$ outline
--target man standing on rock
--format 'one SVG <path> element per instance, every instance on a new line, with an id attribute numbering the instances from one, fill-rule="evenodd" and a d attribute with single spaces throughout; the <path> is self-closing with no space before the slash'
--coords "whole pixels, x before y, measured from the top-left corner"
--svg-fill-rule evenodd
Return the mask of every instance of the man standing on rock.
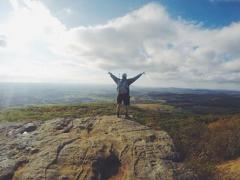
<path id="1" fill-rule="evenodd" d="M 123 103 L 125 106 L 125 118 L 128 118 L 128 107 L 130 104 L 130 91 L 129 86 L 145 73 L 146 72 L 141 73 L 133 78 L 127 79 L 127 75 L 125 72 L 122 76 L 122 79 L 117 78 L 117 77 L 110 72 L 109 73 L 109 74 L 114 81 L 117 85 L 117 90 L 118 94 L 117 99 L 117 107 L 116 109 L 117 117 L 120 117 L 120 105 L 121 105 L 123 101 Z"/>

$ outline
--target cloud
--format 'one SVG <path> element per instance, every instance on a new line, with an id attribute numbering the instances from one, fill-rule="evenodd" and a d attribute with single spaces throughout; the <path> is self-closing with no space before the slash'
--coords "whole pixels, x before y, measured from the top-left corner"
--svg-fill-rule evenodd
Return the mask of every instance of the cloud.
<path id="1" fill-rule="evenodd" d="M 7 42 L 4 40 L 0 39 L 0 47 L 6 47 L 7 46 Z"/>
<path id="2" fill-rule="evenodd" d="M 4 24 L 0 24 L 0 31 L 2 43 L 6 48 L 0 48 L 0 71 L 1 81 L 29 81 L 33 82 L 41 79 L 44 81 L 46 80 L 53 81 L 57 79 L 59 80 L 68 74 L 66 68 L 60 65 L 63 58 L 51 52 L 50 47 L 56 45 L 66 30 L 65 26 L 55 17 L 51 13 L 40 1 L 24 0 L 11 0 L 12 10 L 8 19 Z"/>
<path id="3" fill-rule="evenodd" d="M 0 36 L 0 49 L 2 47 L 6 47 L 7 45 L 6 39 L 5 36 L 1 35 Z"/>
<path id="4" fill-rule="evenodd" d="M 240 37 L 239 33 L 240 29 L 240 23 L 234 23 L 226 27 L 215 29 L 209 29 L 202 27 L 198 24 L 180 19 L 178 20 L 171 18 L 166 10 L 160 4 L 151 3 L 122 17 L 113 20 L 105 24 L 91 27 L 79 27 L 68 30 L 68 35 L 75 40 L 67 44 L 65 48 L 66 52 L 73 54 L 81 60 L 85 59 L 87 63 L 98 67 L 104 70 L 128 69 L 134 71 L 149 71 L 153 78 L 164 81 L 182 81 L 190 83 L 194 81 L 203 82 L 215 81 L 224 83 L 228 82 L 230 78 L 237 81 L 240 79 L 235 74 L 237 69 L 229 68 L 231 62 L 239 62 L 240 52 L 240 47 L 239 45 Z"/>
<path id="5" fill-rule="evenodd" d="M 240 37 L 239 33 L 240 29 L 240 22 L 234 23 L 222 28 L 210 29 L 203 27 L 199 24 L 181 19 L 173 19 L 169 14 L 164 7 L 159 4 L 151 3 L 144 6 L 121 17 L 112 20 L 104 24 L 89 26 L 80 26 L 73 28 L 68 28 L 54 16 L 51 13 L 40 1 L 20 0 L 11 0 L 14 10 L 13 15 L 9 22 L 5 26 L 5 31 L 0 33 L 6 35 L 8 42 L 6 53 L 0 52 L 0 56 L 4 57 L 5 61 L 0 62 L 2 70 L 7 69 L 2 75 L 9 75 L 11 70 L 10 66 L 15 68 L 12 75 L 22 77 L 26 76 L 34 81 L 36 77 L 44 79 L 53 80 L 88 81 L 95 82 L 103 78 L 106 78 L 104 72 L 109 71 L 121 72 L 127 71 L 135 74 L 140 71 L 146 71 L 150 79 L 146 79 L 144 84 L 180 86 L 182 84 L 189 87 L 198 86 L 195 84 L 204 84 L 204 87 L 209 87 L 213 84 L 217 84 L 221 87 L 228 87 L 230 83 L 236 84 L 240 82 L 239 68 L 240 56 Z M 22 63 L 21 67 L 16 67 L 15 62 Z M 16 56 L 12 57 L 13 51 Z M 91 76 L 95 72 L 95 76 Z"/>
<path id="6" fill-rule="evenodd" d="M 4 40 L 0 40 L 0 47 L 5 47 L 6 45 L 6 41 Z"/>

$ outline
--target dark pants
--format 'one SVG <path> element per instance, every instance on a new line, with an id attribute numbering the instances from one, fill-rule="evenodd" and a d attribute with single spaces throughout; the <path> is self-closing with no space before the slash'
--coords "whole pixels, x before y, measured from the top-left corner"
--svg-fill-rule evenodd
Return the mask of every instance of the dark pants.
<path id="1" fill-rule="evenodd" d="M 128 105 L 130 105 L 130 98 L 129 94 L 118 94 L 117 98 L 117 102 L 118 104 L 122 104 L 122 103 L 127 106 Z"/>

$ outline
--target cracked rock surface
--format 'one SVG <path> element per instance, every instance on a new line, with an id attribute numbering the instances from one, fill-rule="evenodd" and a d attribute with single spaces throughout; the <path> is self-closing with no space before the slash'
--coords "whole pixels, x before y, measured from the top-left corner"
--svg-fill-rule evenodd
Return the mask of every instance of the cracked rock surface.
<path id="1" fill-rule="evenodd" d="M 149 179 L 166 180 L 177 179 L 177 168 L 182 165 L 177 162 L 178 159 L 171 139 L 167 133 L 163 131 L 156 131 L 132 121 L 111 116 L 92 117 L 76 119 L 60 118 L 42 122 L 36 122 L 21 124 L 10 124 L 0 125 L 0 180 L 4 180 L 13 179 L 18 180 L 27 179 L 40 180 L 44 179 L 51 180 L 57 179 L 64 180 L 69 180 L 100 179 L 98 180 L 115 179 L 129 180 L 136 179 Z"/>

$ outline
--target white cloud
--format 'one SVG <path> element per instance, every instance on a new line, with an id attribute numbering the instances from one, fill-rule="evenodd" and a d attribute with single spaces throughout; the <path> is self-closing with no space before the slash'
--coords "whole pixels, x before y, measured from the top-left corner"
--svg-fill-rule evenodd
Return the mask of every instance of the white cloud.
<path id="1" fill-rule="evenodd" d="M 159 85 L 167 85 L 176 86 L 185 85 L 189 87 L 196 87 L 196 83 L 203 84 L 204 87 L 209 87 L 218 83 L 219 87 L 230 88 L 234 86 L 230 83 L 234 83 L 235 88 L 240 81 L 239 72 L 240 52 L 240 48 L 239 44 L 240 40 L 240 23 L 236 22 L 226 27 L 215 29 L 207 29 L 198 24 L 180 19 L 172 19 L 164 8 L 160 4 L 151 3 L 122 17 L 117 18 L 110 21 L 105 24 L 85 27 L 81 26 L 68 29 L 55 17 L 51 13 L 40 1 L 20 0 L 11 0 L 14 9 L 12 17 L 4 27 L 6 27 L 0 34 L 5 34 L 7 41 L 7 47 L 5 52 L 0 51 L 0 56 L 7 61 L 11 59 L 12 64 L 0 60 L 1 65 L 0 69 L 15 67 L 18 69 L 19 65 L 12 65 L 16 62 L 21 64 L 21 73 L 16 72 L 11 76 L 26 76 L 34 81 L 38 76 L 38 79 L 59 80 L 84 81 L 93 82 L 106 77 L 103 71 L 128 71 L 132 73 L 136 73 L 140 71 L 147 71 L 148 76 L 143 80 L 144 84 Z M 9 71 L 1 71 L 0 76 L 10 76 Z M 11 55 L 15 51 L 16 56 Z M 38 63 L 42 64 L 40 67 Z M 96 72 L 94 76 L 92 74 Z"/>
<path id="2" fill-rule="evenodd" d="M 235 23 L 220 29 L 206 29 L 197 24 L 182 20 L 176 20 L 171 18 L 163 7 L 157 4 L 151 3 L 142 8 L 130 13 L 123 17 L 114 20 L 102 25 L 91 27 L 80 27 L 72 29 L 67 33 L 76 40 L 71 42 L 66 49 L 69 53 L 73 53 L 81 59 L 85 59 L 89 62 L 105 70 L 116 69 L 126 69 L 143 71 L 144 70 L 151 73 L 153 77 L 162 81 L 174 81 L 177 83 L 181 81 L 187 82 L 198 81 L 202 82 L 207 81 L 217 81 L 221 80 L 222 83 L 227 83 L 229 78 L 238 80 L 239 78 L 233 74 L 237 71 L 226 68 L 225 64 L 230 62 L 239 61 L 240 53 L 240 48 L 239 44 L 240 38 L 240 23 Z"/>
<path id="3" fill-rule="evenodd" d="M 5 36 L 1 35 L 0 36 L 0 49 L 2 47 L 6 47 L 6 45 L 7 45 Z"/>

